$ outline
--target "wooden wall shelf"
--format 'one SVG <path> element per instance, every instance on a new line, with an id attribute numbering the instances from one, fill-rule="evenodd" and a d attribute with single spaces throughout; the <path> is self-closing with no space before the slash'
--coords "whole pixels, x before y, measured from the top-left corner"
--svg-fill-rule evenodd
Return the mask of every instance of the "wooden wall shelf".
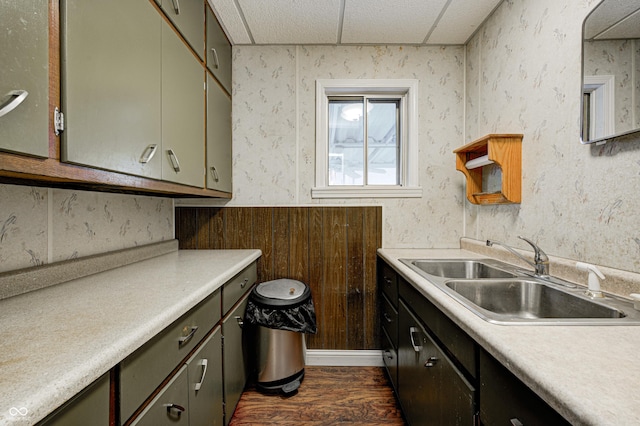
<path id="1" fill-rule="evenodd" d="M 490 134 L 463 146 L 453 151 L 456 155 L 456 169 L 462 172 L 466 177 L 467 182 L 466 191 L 467 199 L 474 204 L 509 204 L 521 202 L 521 176 L 522 172 L 521 157 L 522 134 Z M 500 192 L 483 192 L 483 166 L 473 168 L 466 166 L 469 161 L 478 159 L 482 157 L 487 157 L 475 162 L 483 163 L 487 160 L 499 166 L 502 172 L 502 183 Z"/>

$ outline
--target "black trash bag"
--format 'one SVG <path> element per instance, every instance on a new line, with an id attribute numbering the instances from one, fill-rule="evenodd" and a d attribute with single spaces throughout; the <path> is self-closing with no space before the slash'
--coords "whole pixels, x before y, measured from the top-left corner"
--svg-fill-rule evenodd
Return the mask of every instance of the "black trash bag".
<path id="1" fill-rule="evenodd" d="M 268 299 L 260 296 L 254 291 L 249 297 L 244 317 L 244 321 L 249 324 L 253 324 L 273 329 L 279 329 L 297 332 L 313 334 L 317 333 L 316 317 L 314 305 L 309 291 L 296 301 L 289 301 L 277 299 Z"/>

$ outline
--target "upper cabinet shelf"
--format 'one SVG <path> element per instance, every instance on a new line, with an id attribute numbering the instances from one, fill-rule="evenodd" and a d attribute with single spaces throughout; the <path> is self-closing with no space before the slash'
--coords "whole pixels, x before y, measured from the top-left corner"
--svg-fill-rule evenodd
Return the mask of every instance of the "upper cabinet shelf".
<path id="1" fill-rule="evenodd" d="M 463 146 L 453 151 L 456 155 L 456 169 L 460 171 L 466 176 L 467 182 L 466 191 L 467 199 L 474 204 L 508 204 L 521 202 L 521 156 L 522 134 L 490 134 Z M 502 174 L 501 190 L 497 192 L 483 192 L 483 171 L 485 166 L 493 163 L 500 167 Z"/>

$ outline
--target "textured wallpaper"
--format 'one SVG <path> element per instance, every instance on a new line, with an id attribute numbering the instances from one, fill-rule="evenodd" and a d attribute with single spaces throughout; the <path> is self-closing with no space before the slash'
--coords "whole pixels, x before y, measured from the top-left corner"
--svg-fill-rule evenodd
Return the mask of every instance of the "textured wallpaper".
<path id="1" fill-rule="evenodd" d="M 582 20 L 599 1 L 505 0 L 466 47 L 466 91 L 465 140 L 470 141 L 489 133 L 523 133 L 523 192 L 521 204 L 512 206 L 475 206 L 465 202 L 466 236 L 480 239 L 493 238 L 527 249 L 515 236 L 522 235 L 532 238 L 549 254 L 608 266 L 640 273 L 640 200 L 637 195 L 640 187 L 640 140 L 633 138 L 600 146 L 587 146 L 579 144 L 579 130 Z"/>
<path id="2" fill-rule="evenodd" d="M 462 183 L 458 178 L 452 150 L 463 141 L 464 87 L 464 47 L 347 46 L 235 46 L 234 50 L 233 133 L 234 197 L 230 205 L 244 205 L 376 204 L 384 206 L 383 242 L 386 247 L 458 247 L 463 228 L 462 197 Z M 315 176 L 315 80 L 330 78 L 410 78 L 419 80 L 419 151 L 420 183 L 424 195 L 422 199 L 397 199 L 319 200 L 310 198 Z"/>
<path id="3" fill-rule="evenodd" d="M 9 185 L 0 185 L 0 268 L 0 272 L 49 263 L 172 239 L 174 234 L 173 199 L 58 189 L 51 189 Z"/>

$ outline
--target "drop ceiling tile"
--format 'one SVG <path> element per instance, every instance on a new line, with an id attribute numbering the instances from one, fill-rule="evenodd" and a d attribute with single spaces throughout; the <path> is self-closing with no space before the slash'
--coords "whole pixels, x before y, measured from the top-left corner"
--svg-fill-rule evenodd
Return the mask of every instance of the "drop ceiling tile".
<path id="1" fill-rule="evenodd" d="M 586 20 L 584 31 L 584 38 L 589 39 L 596 37 L 600 33 L 628 16 L 638 10 L 639 4 L 632 2 L 619 2 L 607 3 L 606 7 L 601 5 L 594 9 Z"/>
<path id="2" fill-rule="evenodd" d="M 341 42 L 357 44 L 418 44 L 422 43 L 436 21 L 447 0 L 345 0 L 344 19 Z"/>
<path id="3" fill-rule="evenodd" d="M 252 41 L 243 21 L 242 17 L 235 5 L 234 1 L 224 0 L 208 0 L 217 17 L 224 29 L 232 44 L 251 44 Z"/>
<path id="4" fill-rule="evenodd" d="M 271 0 L 267 1 L 245 0 L 237 0 L 256 44 L 337 44 L 340 14 L 340 0 Z"/>
<path id="5" fill-rule="evenodd" d="M 492 12 L 502 0 L 478 0 L 474 1 L 464 0 L 452 0 L 427 41 L 427 44 L 465 44 L 471 36 L 476 30 Z"/>
<path id="6" fill-rule="evenodd" d="M 640 38 L 640 10 L 634 13 L 604 32 L 597 36 L 596 39 L 636 39 Z"/>

